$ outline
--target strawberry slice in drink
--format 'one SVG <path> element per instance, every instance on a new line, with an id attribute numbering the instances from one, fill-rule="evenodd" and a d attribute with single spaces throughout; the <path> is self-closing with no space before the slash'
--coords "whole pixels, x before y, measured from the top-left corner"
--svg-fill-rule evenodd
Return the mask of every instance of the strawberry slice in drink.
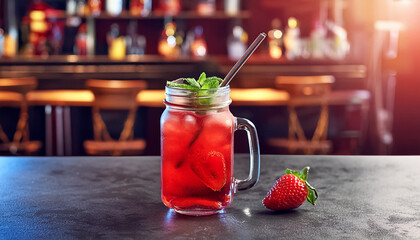
<path id="1" fill-rule="evenodd" d="M 225 160 L 223 156 L 220 152 L 210 151 L 206 156 L 199 153 L 194 156 L 194 160 L 190 162 L 192 171 L 198 176 L 205 185 L 214 191 L 219 191 L 225 186 L 227 177 Z"/>

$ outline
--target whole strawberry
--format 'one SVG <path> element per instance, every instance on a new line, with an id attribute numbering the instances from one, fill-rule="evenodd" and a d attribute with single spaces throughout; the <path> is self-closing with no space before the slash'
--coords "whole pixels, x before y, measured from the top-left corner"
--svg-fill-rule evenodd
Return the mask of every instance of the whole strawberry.
<path id="1" fill-rule="evenodd" d="M 262 202 L 265 207 L 272 210 L 282 210 L 293 209 L 298 207 L 304 203 L 305 199 L 314 205 L 316 200 L 318 196 L 316 189 L 309 185 L 310 184 L 306 181 L 308 175 L 309 167 L 306 167 L 299 172 L 288 169 L 286 171 L 286 175 L 277 180 Z"/>

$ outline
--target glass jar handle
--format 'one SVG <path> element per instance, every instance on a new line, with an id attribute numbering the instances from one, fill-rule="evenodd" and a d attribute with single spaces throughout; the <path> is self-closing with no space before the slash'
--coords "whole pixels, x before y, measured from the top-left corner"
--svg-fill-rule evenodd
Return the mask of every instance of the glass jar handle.
<path id="1" fill-rule="evenodd" d="M 236 126 L 235 130 L 245 130 L 247 133 L 249 145 L 250 157 L 250 166 L 249 175 L 246 179 L 242 180 L 236 179 L 235 184 L 236 182 L 236 191 L 240 191 L 249 189 L 255 185 L 258 182 L 260 173 L 260 152 L 257 132 L 255 127 L 253 123 L 245 118 L 241 118 L 237 117 L 236 120 Z"/>

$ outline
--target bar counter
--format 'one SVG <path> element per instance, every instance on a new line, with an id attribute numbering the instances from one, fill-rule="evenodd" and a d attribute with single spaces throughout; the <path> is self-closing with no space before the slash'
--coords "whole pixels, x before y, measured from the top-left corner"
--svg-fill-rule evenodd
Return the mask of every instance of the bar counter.
<path id="1" fill-rule="evenodd" d="M 160 201 L 160 157 L 0 157 L 0 239 L 72 239 L 76 238 L 137 239 L 341 239 L 417 239 L 420 235 L 420 184 L 416 183 L 420 162 L 420 156 L 300 156 L 263 155 L 261 159 L 261 173 L 260 182 L 253 188 L 244 192 L 237 193 L 231 206 L 222 214 L 200 217 L 183 216 L 167 209 Z M 318 189 L 319 197 L 316 207 L 305 202 L 299 209 L 283 212 L 273 212 L 264 208 L 261 201 L 278 176 L 283 175 L 285 168 L 300 169 L 307 165 L 311 166 L 308 181 Z M 235 155 L 235 174 L 237 178 L 244 178 L 247 174 L 248 164 L 247 155 Z"/>
<path id="2" fill-rule="evenodd" d="M 365 103 L 370 99 L 370 93 L 366 90 L 344 90 L 334 91 L 323 97 L 319 96 L 291 99 L 289 95 L 286 91 L 282 90 L 267 88 L 246 88 L 242 89 L 231 89 L 230 97 L 233 99 L 232 105 L 247 106 L 283 106 L 291 103 L 305 105 L 316 105 L 326 101 L 330 105 L 350 105 L 355 104 L 357 105 Z M 89 90 L 36 90 L 28 93 L 27 98 L 29 104 L 37 106 L 49 105 L 58 106 L 92 106 L 94 99 L 93 93 Z M 156 107 L 164 107 L 163 101 L 165 98 L 165 90 L 143 90 L 137 96 L 137 101 L 139 106 Z M 23 97 L 17 93 L 5 92 L 0 91 L 0 106 L 19 106 Z"/>
<path id="3" fill-rule="evenodd" d="M 29 76 L 38 78 L 38 89 L 81 89 L 85 87 L 84 83 L 86 79 L 101 79 L 124 80 L 134 79 L 141 80 L 147 80 L 149 89 L 162 89 L 167 80 L 173 80 L 183 76 L 197 77 L 203 72 L 218 76 L 225 76 L 236 62 L 223 55 L 214 55 L 203 58 L 183 57 L 176 58 L 153 55 L 135 56 L 128 56 L 122 60 L 111 60 L 106 56 L 88 56 L 63 55 L 43 57 L 39 56 L 27 57 L 20 56 L 12 58 L 0 58 L 0 78 L 9 78 Z M 317 60 L 303 60 L 289 61 L 285 59 L 272 59 L 264 54 L 254 54 L 241 69 L 235 77 L 235 81 L 231 82 L 231 86 L 241 88 L 273 87 L 275 77 L 281 75 L 299 76 L 306 75 L 333 75 L 337 80 L 334 86 L 341 89 L 348 89 L 365 88 L 365 82 L 367 75 L 367 67 L 363 64 L 348 60 L 339 61 Z"/>

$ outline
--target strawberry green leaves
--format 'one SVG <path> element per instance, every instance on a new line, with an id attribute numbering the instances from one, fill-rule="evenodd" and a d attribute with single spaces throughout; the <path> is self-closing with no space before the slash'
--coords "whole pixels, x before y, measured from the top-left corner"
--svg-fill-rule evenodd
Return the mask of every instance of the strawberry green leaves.
<path id="1" fill-rule="evenodd" d="M 308 175 L 309 167 L 306 167 L 300 171 L 300 172 L 288 169 L 286 170 L 286 174 L 277 180 L 265 197 L 261 203 L 268 209 L 276 211 L 286 210 L 298 208 L 300 206 L 305 202 L 305 200 L 310 202 L 311 204 L 315 205 L 315 202 L 318 196 L 316 191 L 306 180 Z"/>
<path id="2" fill-rule="evenodd" d="M 296 176 L 304 182 L 305 182 L 308 192 L 307 201 L 314 205 L 315 205 L 315 201 L 317 200 L 318 196 L 316 189 L 314 188 L 306 181 L 308 177 L 308 172 L 310 168 L 308 165 L 307 167 L 303 168 L 300 172 L 289 169 L 286 170 L 286 174 L 291 174 Z"/>
<path id="3" fill-rule="evenodd" d="M 300 171 L 300 172 L 289 169 L 286 169 L 286 174 L 292 174 L 298 177 L 303 181 L 306 181 L 307 180 L 308 172 L 310 167 L 309 166 L 304 168 Z"/>
<path id="4" fill-rule="evenodd" d="M 305 182 L 307 189 L 308 187 L 308 192 L 307 201 L 311 203 L 313 205 L 315 205 L 315 201 L 318 199 L 318 195 L 316 189 L 311 186 L 306 180 Z"/>

